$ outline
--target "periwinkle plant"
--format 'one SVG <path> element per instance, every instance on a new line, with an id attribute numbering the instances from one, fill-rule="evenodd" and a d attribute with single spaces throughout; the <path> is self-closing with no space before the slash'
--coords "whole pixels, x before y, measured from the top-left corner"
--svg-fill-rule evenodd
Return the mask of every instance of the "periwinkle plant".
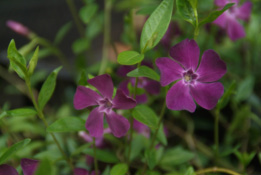
<path id="1" fill-rule="evenodd" d="M 104 12 L 100 12 L 98 4 L 94 1 L 84 1 L 85 5 L 77 15 L 73 1 L 69 0 L 67 2 L 74 17 L 81 38 L 76 40 L 72 45 L 76 57 L 87 59 L 85 51 L 91 50 L 91 43 L 102 29 L 104 29 L 104 37 L 101 62 L 99 69 L 92 69 L 88 67 L 83 71 L 71 69 L 65 56 L 58 46 L 70 28 L 71 24 L 64 26 L 57 35 L 54 43 L 41 37 L 20 23 L 11 20 L 7 21 L 7 26 L 17 33 L 28 38 L 31 42 L 21 49 L 17 49 L 14 40 L 10 42 L 7 53 L 10 63 L 10 70 L 14 70 L 24 82 L 23 91 L 30 99 L 33 107 L 26 107 L 15 109 L 8 109 L 7 105 L 1 109 L 0 124 L 4 136 L 0 136 L 0 146 L 3 141 L 8 142 L 8 147 L 0 149 L 0 175 L 17 175 L 22 172 L 26 175 L 66 174 L 83 175 L 149 175 L 173 174 L 196 175 L 211 173 L 224 173 L 234 175 L 247 172 L 247 166 L 256 155 L 253 149 L 259 144 L 253 144 L 254 137 L 248 137 L 248 132 L 251 119 L 261 122 L 246 104 L 247 100 L 240 96 L 234 99 L 235 85 L 231 80 L 238 77 L 231 71 L 230 62 L 223 50 L 222 43 L 213 44 L 209 41 L 201 41 L 205 34 L 201 27 L 207 23 L 214 23 L 227 30 L 228 35 L 233 42 L 241 38 L 241 42 L 245 42 L 244 37 L 247 33 L 237 19 L 249 20 L 252 4 L 248 2 L 243 3 L 241 7 L 238 0 L 216 0 L 214 4 L 220 7 L 208 13 L 199 11 L 198 5 L 210 2 L 199 2 L 195 0 L 175 0 L 163 0 L 155 7 L 148 2 L 146 7 L 129 0 L 117 1 L 105 0 Z M 58 111 L 55 106 L 48 104 L 55 91 L 57 77 L 62 67 L 55 69 L 44 81 L 40 90 L 35 87 L 33 82 L 38 70 L 36 66 L 41 55 L 41 46 L 48 50 L 50 54 L 56 56 L 67 70 L 75 77 L 75 85 L 69 93 L 70 104 L 65 103 L 67 98 L 63 98 L 64 103 Z M 110 61 L 108 51 L 110 44 L 111 12 L 114 8 L 131 11 L 125 19 L 126 24 L 123 38 L 126 44 L 133 49 L 118 53 L 115 44 L 111 47 L 116 52 L 117 62 Z M 19 122 L 21 117 L 29 117 L 36 132 L 12 132 L 9 121 L 12 117 Z M 149 16 L 144 25 L 139 40 L 135 27 L 134 12 L 136 8 L 141 8 L 137 13 L 142 15 Z M 233 120 L 226 119 L 227 114 L 221 110 L 226 107 L 231 108 L 229 115 L 233 112 Z M 241 142 L 241 138 L 232 135 L 239 130 L 243 132 L 242 137 L 247 141 Z M 219 130 L 220 125 L 224 128 L 224 138 L 220 143 Z M 196 136 L 202 129 L 206 134 L 214 132 L 214 139 L 208 135 Z M 230 157 L 233 152 L 239 158 L 238 162 L 231 161 Z M 242 144 L 241 150 L 253 150 L 250 153 L 242 153 L 238 150 Z M 37 44 L 41 45 L 32 54 L 28 54 Z M 214 33 L 208 34 L 210 39 L 215 38 Z M 246 88 L 248 84 L 243 84 L 239 91 Z M 31 118 L 37 115 L 41 121 Z M 243 110 L 242 115 L 239 111 L 242 104 Z M 236 165 L 244 168 L 232 168 Z M 222 125 L 218 124 L 221 116 Z M 198 14 L 204 18 L 199 20 Z M 249 124 L 241 128 L 241 124 Z M 103 21 L 105 26 L 99 25 Z M 246 101 L 241 103 L 240 98 Z M 16 86 L 19 91 L 20 86 Z"/>

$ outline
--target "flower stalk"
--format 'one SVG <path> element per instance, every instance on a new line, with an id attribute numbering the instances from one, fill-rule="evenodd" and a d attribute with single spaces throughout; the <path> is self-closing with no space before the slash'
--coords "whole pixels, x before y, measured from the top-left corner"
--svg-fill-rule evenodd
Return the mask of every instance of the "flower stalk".
<path id="1" fill-rule="evenodd" d="M 97 150 L 96 145 L 96 140 L 94 136 L 93 138 L 93 143 L 94 157 L 94 161 L 95 171 L 96 175 L 98 175 L 99 172 L 98 171 L 99 168 L 98 167 L 97 157 L 96 152 L 96 148 Z"/>
<path id="2" fill-rule="evenodd" d="M 219 172 L 228 174 L 233 175 L 240 175 L 240 174 L 231 170 L 223 168 L 213 167 L 211 168 L 209 168 L 197 171 L 196 174 L 198 175 L 208 173 L 216 173 L 214 172 L 218 173 Z"/>

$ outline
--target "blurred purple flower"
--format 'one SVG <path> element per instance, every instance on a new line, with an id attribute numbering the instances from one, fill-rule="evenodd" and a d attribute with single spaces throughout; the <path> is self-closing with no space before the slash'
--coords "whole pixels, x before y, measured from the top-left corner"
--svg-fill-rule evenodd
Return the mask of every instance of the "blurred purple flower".
<path id="1" fill-rule="evenodd" d="M 174 37 L 180 35 L 181 33 L 181 31 L 179 27 L 177 22 L 175 22 L 171 21 L 167 30 L 165 34 L 161 40 L 160 42 L 161 42 L 164 47 L 164 48 L 169 49 L 171 47 L 171 43 Z"/>
<path id="2" fill-rule="evenodd" d="M 138 133 L 143 135 L 148 138 L 150 137 L 150 131 L 149 127 L 138 121 L 134 119 L 133 122 L 133 129 L 138 132 Z"/>
<path id="3" fill-rule="evenodd" d="M 74 175 L 96 175 L 95 171 L 92 171 L 90 174 L 86 169 L 82 168 L 75 168 L 74 171 Z"/>
<path id="4" fill-rule="evenodd" d="M 196 41 L 186 39 L 181 42 L 177 44 L 170 49 L 170 55 L 174 60 L 165 57 L 163 58 L 159 58 L 155 61 L 161 73 L 161 79 L 160 81 L 162 86 L 166 86 L 173 82 L 177 81 L 169 90 L 166 97 L 166 101 L 168 109 L 177 110 L 187 110 L 191 112 L 195 111 L 196 107 L 195 103 L 193 99 L 202 107 L 209 110 L 215 107 L 218 100 L 223 94 L 224 89 L 222 84 L 218 82 L 213 82 L 220 79 L 226 72 L 226 67 L 225 63 L 221 60 L 216 52 L 212 50 L 208 50 L 203 53 L 201 61 L 199 66 L 198 66 L 200 51 Z"/>
<path id="5" fill-rule="evenodd" d="M 78 110 L 83 109 L 90 106 L 98 106 L 91 111 L 85 125 L 91 136 L 97 138 L 103 136 L 103 118 L 104 114 L 111 130 L 114 136 L 119 137 L 124 136 L 127 132 L 130 126 L 129 121 L 125 118 L 123 116 L 119 115 L 112 110 L 115 109 L 130 109 L 136 106 L 136 102 L 131 98 L 125 95 L 122 90 L 117 90 L 116 95 L 114 99 L 112 99 L 113 91 L 113 84 L 112 80 L 110 76 L 106 74 L 95 77 L 95 78 L 88 80 L 88 83 L 97 88 L 101 95 L 89 88 L 82 86 L 78 86 L 74 97 L 74 107 Z"/>
<path id="6" fill-rule="evenodd" d="M 239 4 L 239 0 L 215 0 L 215 4 L 221 8 L 223 8 L 226 4 L 231 3 L 235 3 L 235 5 L 231 7 L 231 8 L 227 10 L 214 21 L 213 23 L 217 25 L 226 30 L 231 40 L 236 40 L 245 37 L 245 32 L 244 27 L 238 22 L 238 18 L 239 19 L 246 21 L 249 20 L 251 12 L 252 7 L 252 3 L 250 2 L 246 2 L 239 7 L 238 2 Z"/>
<path id="7" fill-rule="evenodd" d="M 9 19 L 6 23 L 7 26 L 15 32 L 21 35 L 23 35 L 27 37 L 29 36 L 31 32 L 27 27 L 20 23 L 16 21 L 10 20 Z"/>
<path id="8" fill-rule="evenodd" d="M 38 164 L 39 161 L 25 158 L 24 157 L 21 161 L 21 165 L 23 172 L 24 175 L 33 175 L 37 168 Z M 13 168 L 13 167 L 6 164 L 2 164 L 1 166 L 0 164 L 0 175 L 19 175 L 15 168 Z"/>

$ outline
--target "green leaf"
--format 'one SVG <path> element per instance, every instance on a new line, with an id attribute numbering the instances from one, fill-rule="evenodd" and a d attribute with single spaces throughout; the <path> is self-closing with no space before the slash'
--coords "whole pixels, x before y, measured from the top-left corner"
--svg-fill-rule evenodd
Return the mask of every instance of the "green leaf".
<path id="1" fill-rule="evenodd" d="M 157 5 L 148 5 L 141 8 L 141 9 L 136 12 L 136 14 L 141 15 L 151 15 L 153 12 L 157 7 Z"/>
<path id="2" fill-rule="evenodd" d="M 96 156 L 98 160 L 106 163 L 118 163 L 119 161 L 115 153 L 114 153 L 110 150 L 102 149 L 104 150 L 97 149 L 96 152 Z M 90 156 L 94 156 L 94 152 L 92 148 L 87 148 L 89 149 L 86 149 L 82 152 Z"/>
<path id="3" fill-rule="evenodd" d="M 51 163 L 48 159 L 44 159 L 42 160 L 41 160 L 39 164 L 35 173 L 33 174 L 38 175 L 48 175 L 46 174 L 50 175 L 54 175 L 53 167 Z"/>
<path id="4" fill-rule="evenodd" d="M 73 51 L 75 54 L 79 54 L 88 49 L 90 45 L 90 43 L 88 39 L 86 38 L 80 38 L 73 42 L 72 47 Z"/>
<path id="5" fill-rule="evenodd" d="M 58 72 L 62 69 L 61 65 L 60 67 L 56 68 L 48 77 L 43 84 L 40 91 L 38 99 L 39 106 L 40 110 L 42 110 L 51 97 L 54 91 L 56 84 L 56 80 Z"/>
<path id="6" fill-rule="evenodd" d="M 68 32 L 69 32 L 73 25 L 72 26 L 72 22 L 67 22 L 69 23 L 64 24 L 59 30 L 56 35 L 54 40 L 54 44 L 56 45 L 60 43 Z"/>
<path id="7" fill-rule="evenodd" d="M 238 86 L 237 92 L 235 98 L 235 100 L 239 102 L 240 101 L 246 100 L 251 95 L 253 91 L 254 85 L 254 77 L 250 76 L 248 77 L 241 82 Z"/>
<path id="8" fill-rule="evenodd" d="M 185 174 L 186 175 L 196 175 L 196 173 L 194 171 L 193 167 L 189 167 Z"/>
<path id="9" fill-rule="evenodd" d="M 48 127 L 47 130 L 49 132 L 70 132 L 83 131 L 87 130 L 85 128 L 85 121 L 82 119 L 78 117 L 65 117 L 57 120 Z"/>
<path id="10" fill-rule="evenodd" d="M 226 4 L 223 9 L 216 11 L 210 13 L 208 17 L 199 22 L 199 26 L 204 25 L 202 24 L 210 23 L 217 19 L 220 15 L 234 5 L 234 3 L 228 3 L 230 4 Z"/>
<path id="11" fill-rule="evenodd" d="M 146 77 L 152 79 L 156 81 L 159 81 L 160 80 L 160 76 L 152 69 L 146 66 L 140 66 L 140 67 L 128 73 L 127 76 L 132 77 Z"/>
<path id="12" fill-rule="evenodd" d="M 101 32 L 103 28 L 104 15 L 101 11 L 98 15 L 97 13 L 97 17 L 96 15 L 93 20 L 91 20 L 87 28 L 86 27 L 86 31 L 85 33 L 87 37 L 87 38 L 92 39 L 96 37 L 100 32 L 101 34 Z"/>
<path id="13" fill-rule="evenodd" d="M 156 153 L 155 149 L 150 150 L 152 149 L 148 149 L 146 150 L 145 151 L 145 158 L 147 162 L 150 169 L 152 170 L 157 164 L 157 160 Z"/>
<path id="14" fill-rule="evenodd" d="M 110 173 L 110 175 L 125 175 L 128 171 L 128 165 L 124 163 L 120 163 L 115 165 L 114 165 L 111 170 Z"/>
<path id="15" fill-rule="evenodd" d="M 176 0 L 177 9 L 181 17 L 186 21 L 190 23 L 195 27 L 196 27 L 197 16 L 196 18 L 195 14 L 194 10 L 196 10 L 196 7 L 193 7 L 197 4 L 195 3 L 194 3 L 190 0 Z"/>
<path id="16" fill-rule="evenodd" d="M 2 164 L 15 153 L 19 150 L 25 147 L 31 140 L 32 139 L 25 139 L 21 141 L 17 143 L 16 143 L 7 149 L 0 157 L 0 164 Z"/>
<path id="17" fill-rule="evenodd" d="M 166 134 L 165 135 L 163 124 L 161 124 L 157 135 L 157 139 L 164 145 L 166 146 L 167 145 L 167 141 Z"/>
<path id="18" fill-rule="evenodd" d="M 151 49 L 157 45 L 158 43 L 162 38 L 167 30 L 168 27 L 171 19 L 173 7 L 173 0 L 163 0 L 161 3 L 155 10 L 148 19 L 144 25 L 142 32 L 140 41 L 140 45 L 141 53 L 145 53 L 146 51 Z"/>
<path id="19" fill-rule="evenodd" d="M 217 107 L 219 110 L 224 108 L 226 106 L 230 99 L 231 95 L 233 95 L 235 93 L 236 83 L 237 82 L 233 81 L 225 92 L 221 99 L 218 101 L 218 103 Z"/>
<path id="20" fill-rule="evenodd" d="M 31 108 L 17 108 L 19 109 L 15 109 L 6 111 L 7 115 L 11 116 L 12 117 L 25 117 L 30 116 L 34 116 L 38 113 L 33 109 Z"/>
<path id="21" fill-rule="evenodd" d="M 144 59 L 144 55 L 139 53 L 135 51 L 125 51 L 123 52 L 122 52 L 118 55 L 117 60 L 119 64 L 124 65 L 132 65 L 136 64 L 140 62 Z"/>
<path id="22" fill-rule="evenodd" d="M 29 63 L 29 70 L 28 71 L 29 75 L 32 75 L 36 67 L 38 61 L 38 57 L 39 47 L 37 47 Z"/>
<path id="23" fill-rule="evenodd" d="M 156 129 L 158 126 L 158 120 L 157 116 L 153 110 L 147 106 L 143 105 L 140 105 L 135 107 L 132 113 L 133 117 L 140 122 L 154 129 Z"/>
<path id="24" fill-rule="evenodd" d="M 12 39 L 9 45 L 7 53 L 8 55 L 8 57 L 10 61 L 10 65 L 13 70 L 23 79 L 24 79 L 27 73 L 26 65 L 26 61 L 24 57 L 18 52 L 16 48 L 15 41 L 13 40 Z"/>
<path id="25" fill-rule="evenodd" d="M 80 17 L 84 23 L 88 24 L 97 11 L 98 9 L 98 5 L 93 3 L 94 4 L 89 4 L 81 8 L 79 14 Z"/>
<path id="26" fill-rule="evenodd" d="M 240 161 L 244 166 L 245 167 L 250 163 L 255 156 L 256 154 L 255 152 L 247 153 L 246 152 L 242 153 L 237 151 L 235 151 L 235 154 Z"/>

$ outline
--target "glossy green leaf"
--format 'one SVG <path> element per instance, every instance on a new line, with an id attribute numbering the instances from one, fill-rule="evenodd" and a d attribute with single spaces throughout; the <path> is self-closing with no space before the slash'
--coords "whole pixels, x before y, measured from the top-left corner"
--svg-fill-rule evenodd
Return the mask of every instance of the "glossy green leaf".
<path id="1" fill-rule="evenodd" d="M 29 63 L 29 67 L 28 71 L 29 75 L 32 75 L 37 65 L 38 59 L 38 57 L 39 47 L 37 47 Z"/>
<path id="2" fill-rule="evenodd" d="M 152 170 L 157 164 L 156 150 L 154 149 L 149 149 L 145 150 L 145 156 L 146 162 L 147 162 L 150 169 Z"/>
<path id="3" fill-rule="evenodd" d="M 33 109 L 31 108 L 19 108 L 15 109 L 6 111 L 7 115 L 11 116 L 12 117 L 25 117 L 30 116 L 34 116 L 38 113 Z"/>
<path id="4" fill-rule="evenodd" d="M 139 53 L 135 51 L 125 51 L 123 52 L 122 52 L 118 55 L 117 60 L 119 64 L 124 65 L 132 65 L 136 64 L 140 62 L 144 59 L 144 55 Z"/>
<path id="5" fill-rule="evenodd" d="M 73 51 L 75 54 L 79 54 L 88 49 L 90 45 L 90 41 L 86 38 L 80 38 L 73 42 L 72 47 Z"/>
<path id="6" fill-rule="evenodd" d="M 210 13 L 208 17 L 199 22 L 199 26 L 204 25 L 202 24 L 210 23 L 217 19 L 220 15 L 234 5 L 234 3 L 228 3 L 230 4 L 225 4 L 227 5 L 223 7 L 223 9 L 216 11 Z"/>
<path id="7" fill-rule="evenodd" d="M 115 165 L 114 165 L 111 170 L 110 173 L 110 175 L 125 175 L 128 171 L 128 165 L 124 163 L 120 163 Z"/>
<path id="8" fill-rule="evenodd" d="M 56 68 L 48 77 L 43 84 L 40 91 L 38 99 L 39 106 L 40 110 L 42 110 L 51 97 L 54 91 L 56 84 L 56 80 L 58 72 L 62 69 L 61 65 L 60 67 Z"/>
<path id="9" fill-rule="evenodd" d="M 25 58 L 18 52 L 16 48 L 15 41 L 13 40 L 12 39 L 9 45 L 8 50 L 7 52 L 8 56 L 8 57 L 10 61 L 10 65 L 13 70 L 23 79 L 24 79 L 27 73 L 26 62 Z"/>
<path id="10" fill-rule="evenodd" d="M 21 141 L 17 143 L 16 143 L 10 147 L 1 155 L 0 160 L 0 164 L 2 164 L 7 160 L 15 153 L 19 150 L 26 146 L 31 140 L 32 139 L 25 139 Z"/>
<path id="11" fill-rule="evenodd" d="M 190 23 L 194 26 L 196 27 L 196 23 L 197 17 L 196 18 L 195 14 L 194 10 L 196 10 L 194 6 L 196 4 L 192 3 L 191 4 L 191 0 L 176 0 L 177 9 L 181 17 L 186 21 Z"/>
<path id="12" fill-rule="evenodd" d="M 56 45 L 60 43 L 68 32 L 69 32 L 73 25 L 72 26 L 72 22 L 67 22 L 69 23 L 64 24 L 59 30 L 56 35 L 54 40 L 54 44 Z"/>
<path id="13" fill-rule="evenodd" d="M 104 150 L 97 149 L 96 152 L 96 156 L 98 160 L 106 163 L 115 163 L 119 162 L 119 161 L 115 153 L 110 150 L 108 150 L 102 149 Z M 85 149 L 83 152 L 88 155 L 90 156 L 94 156 L 94 152 L 92 148 L 87 148 L 89 149 Z"/>
<path id="14" fill-rule="evenodd" d="M 65 117 L 57 120 L 48 127 L 47 130 L 49 132 L 69 132 L 84 131 L 86 130 L 85 125 L 85 121 L 82 119 L 78 117 Z"/>
<path id="15" fill-rule="evenodd" d="M 54 175 L 53 167 L 51 163 L 48 159 L 44 159 L 40 161 L 36 171 L 34 174 L 37 175 Z"/>
<path id="16" fill-rule="evenodd" d="M 140 67 L 128 73 L 127 76 L 132 77 L 146 77 L 152 79 L 156 81 L 159 81 L 160 80 L 160 76 L 152 69 L 146 66 L 140 66 Z"/>
<path id="17" fill-rule="evenodd" d="M 235 98 L 236 101 L 242 101 L 247 99 L 252 94 L 254 86 L 254 77 L 250 76 L 249 77 L 245 77 L 247 78 L 245 79 L 241 82 L 240 83 L 238 86 L 237 92 Z"/>
<path id="18" fill-rule="evenodd" d="M 97 11 L 98 9 L 98 5 L 93 3 L 94 4 L 89 4 L 81 8 L 79 14 L 80 17 L 84 23 L 88 24 Z"/>
<path id="19" fill-rule="evenodd" d="M 140 41 L 140 45 L 141 53 L 145 53 L 146 51 L 151 49 L 155 47 L 162 38 L 167 30 L 168 27 L 172 16 L 173 4 L 173 0 L 163 0 L 161 3 L 150 16 L 144 25 L 142 32 Z"/>
<path id="20" fill-rule="evenodd" d="M 152 109 L 145 105 L 140 105 L 135 107 L 132 113 L 133 117 L 140 122 L 154 129 L 156 129 L 158 125 L 158 118 L 154 111 Z"/>

